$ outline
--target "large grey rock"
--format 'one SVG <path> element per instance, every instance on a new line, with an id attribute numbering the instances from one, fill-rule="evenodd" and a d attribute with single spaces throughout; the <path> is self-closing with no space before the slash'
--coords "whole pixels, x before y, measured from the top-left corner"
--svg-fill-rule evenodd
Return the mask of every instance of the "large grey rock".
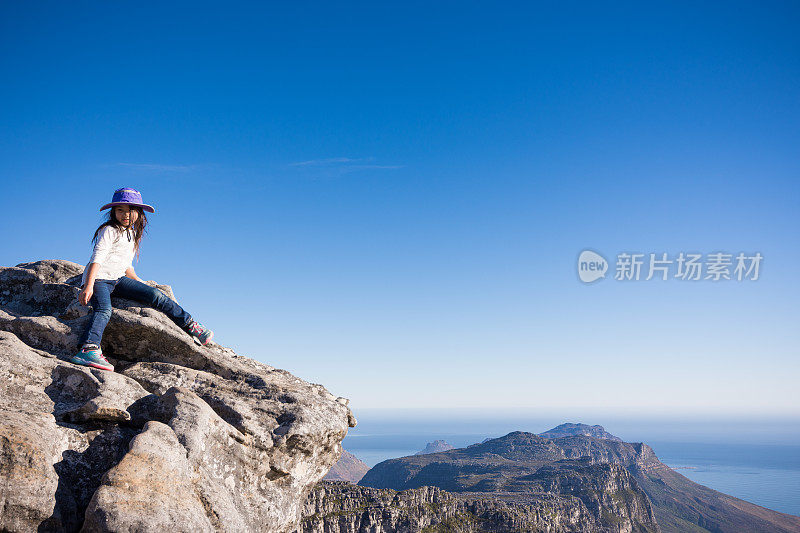
<path id="1" fill-rule="evenodd" d="M 0 530 L 23 531 L 40 528 L 46 531 L 72 531 L 80 527 L 83 511 L 104 472 L 120 459 L 123 448 L 136 431 L 131 427 L 112 423 L 109 418 L 126 419 L 128 405 L 147 393 L 134 381 L 121 375 L 107 374 L 66 363 L 44 352 L 30 348 L 9 332 L 0 331 L 0 445 L 2 449 L 0 461 L 3 483 L 0 487 Z M 110 388 L 109 383 L 115 384 L 117 389 Z"/>
<path id="2" fill-rule="evenodd" d="M 185 450 L 170 427 L 158 422 L 150 421 L 145 426 L 143 431 L 132 440 L 130 448 L 121 461 L 104 475 L 101 485 L 95 493 L 85 514 L 84 531 L 138 531 L 209 532 L 214 530 L 201 498 L 196 489 L 197 477 L 186 457 Z M 137 512 L 130 512 L 133 507 Z"/>
<path id="3" fill-rule="evenodd" d="M 65 261 L 49 260 L 0 268 L 0 531 L 165 531 L 291 531 L 296 527 L 305 496 L 341 456 L 341 441 L 355 421 L 344 398 L 337 398 L 320 385 L 308 383 L 288 373 L 240 356 L 217 344 L 202 348 L 160 312 L 129 301 L 113 299 L 114 310 L 103 340 L 103 350 L 118 370 L 115 374 L 68 363 L 89 320 L 91 311 L 76 302 L 82 266 Z M 148 282 L 173 298 L 171 287 Z"/>

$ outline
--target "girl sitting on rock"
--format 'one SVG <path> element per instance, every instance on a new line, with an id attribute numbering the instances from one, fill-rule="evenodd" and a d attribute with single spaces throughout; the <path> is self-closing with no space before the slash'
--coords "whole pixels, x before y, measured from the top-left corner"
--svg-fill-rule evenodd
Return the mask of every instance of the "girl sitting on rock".
<path id="1" fill-rule="evenodd" d="M 109 218 L 96 231 L 92 240 L 95 244 L 91 258 L 83 274 L 79 302 L 84 306 L 91 302 L 94 311 L 90 324 L 81 341 L 82 347 L 70 362 L 110 371 L 115 370 L 103 355 L 100 346 L 103 332 L 112 315 L 111 296 L 134 300 L 151 306 L 161 311 L 202 345 L 207 345 L 214 333 L 192 319 L 190 315 L 174 301 L 159 290 L 144 283 L 137 276 L 132 265 L 134 255 L 138 256 L 140 242 L 147 223 L 147 218 L 144 211 L 154 213 L 154 208 L 143 203 L 141 194 L 132 188 L 121 188 L 114 192 L 112 202 L 101 207 L 101 211 L 110 207 Z"/>

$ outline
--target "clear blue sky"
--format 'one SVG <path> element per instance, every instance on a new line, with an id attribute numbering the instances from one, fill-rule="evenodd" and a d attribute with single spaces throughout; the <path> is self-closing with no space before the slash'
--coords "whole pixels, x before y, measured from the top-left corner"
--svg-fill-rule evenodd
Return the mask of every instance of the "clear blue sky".
<path id="1" fill-rule="evenodd" d="M 800 225 L 800 10 L 795 2 L 616 4 L 490 3 L 277 3 L 3 2 L 0 6 L 0 228 L 0 265 L 55 257 L 87 263 L 91 235 L 102 219 L 98 210 L 120 186 L 136 187 L 156 209 L 136 269 L 141 277 L 171 284 L 182 306 L 215 331 L 215 341 L 351 398 L 353 408 L 408 407 L 536 408 L 547 412 L 800 413 L 800 311 L 798 232 Z M 575 258 L 586 247 L 612 258 L 619 252 L 761 252 L 764 260 L 758 282 L 602 282 L 583 286 L 576 277 Z"/>

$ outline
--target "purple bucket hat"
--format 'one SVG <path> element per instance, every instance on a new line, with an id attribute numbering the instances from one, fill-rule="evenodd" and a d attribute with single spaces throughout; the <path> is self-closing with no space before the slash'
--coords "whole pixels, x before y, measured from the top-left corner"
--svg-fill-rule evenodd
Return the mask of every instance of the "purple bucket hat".
<path id="1" fill-rule="evenodd" d="M 154 214 L 154 208 L 151 206 L 143 203 L 141 193 L 135 189 L 129 188 L 120 188 L 114 192 L 111 203 L 109 203 L 100 208 L 101 211 L 114 206 L 121 205 L 131 205 L 140 207 L 149 212 Z"/>

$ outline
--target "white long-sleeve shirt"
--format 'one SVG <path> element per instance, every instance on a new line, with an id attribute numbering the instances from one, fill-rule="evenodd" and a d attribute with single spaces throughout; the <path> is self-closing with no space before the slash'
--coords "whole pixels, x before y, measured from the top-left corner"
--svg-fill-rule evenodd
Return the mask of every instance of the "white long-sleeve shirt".
<path id="1" fill-rule="evenodd" d="M 108 279 L 115 280 L 125 275 L 126 270 L 132 266 L 132 262 L 135 252 L 135 240 L 133 230 L 121 231 L 112 226 L 104 226 L 100 231 L 89 262 L 86 267 L 82 277 L 81 286 L 85 285 L 90 263 L 96 263 L 100 265 L 96 279 Z"/>

